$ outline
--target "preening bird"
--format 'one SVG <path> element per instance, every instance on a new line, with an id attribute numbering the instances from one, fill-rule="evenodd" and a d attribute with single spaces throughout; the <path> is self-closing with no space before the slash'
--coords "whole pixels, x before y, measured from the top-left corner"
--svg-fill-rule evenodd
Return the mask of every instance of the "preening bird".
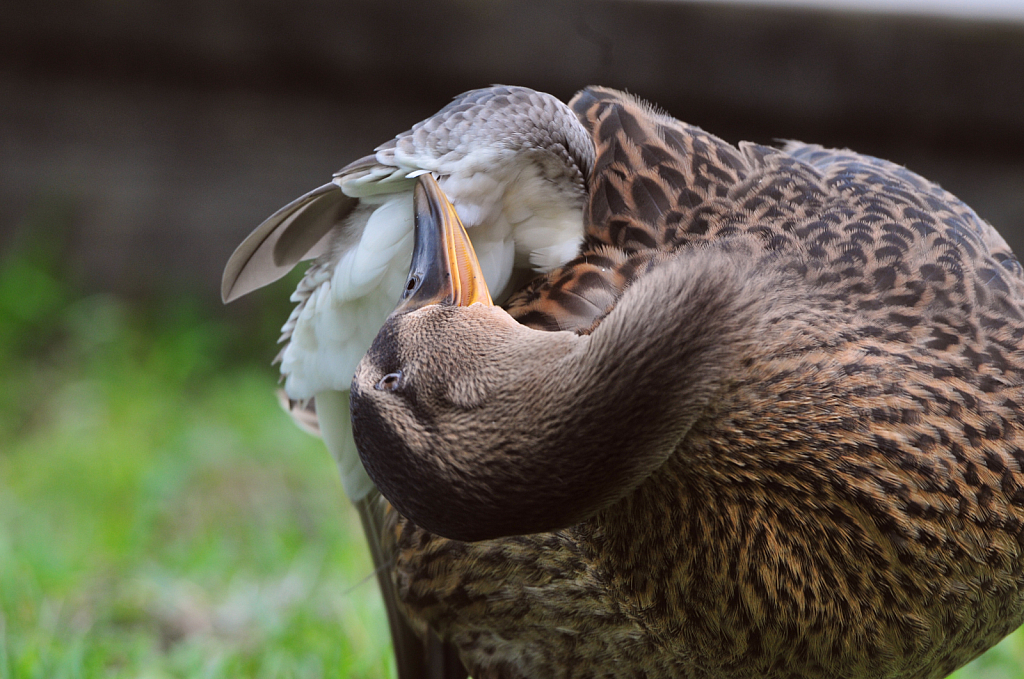
<path id="1" fill-rule="evenodd" d="M 313 396 L 326 441 L 336 456 L 348 439 L 345 370 L 352 371 L 352 422 L 362 462 L 389 505 L 364 478 L 358 501 L 384 580 L 402 676 L 454 676 L 459 670 L 444 649 L 455 649 L 474 677 L 941 677 L 975 657 L 1022 622 L 1023 509 L 1024 274 L 1000 235 L 955 197 L 904 168 L 867 156 L 796 143 L 781 148 L 730 144 L 616 91 L 589 87 L 561 109 L 543 95 L 511 88 L 471 92 L 379 153 L 366 186 L 400 187 L 404 197 L 375 197 L 339 176 L 340 190 L 326 187 L 280 211 L 239 248 L 225 273 L 225 298 L 252 288 L 311 253 L 318 256 L 295 296 L 300 307 L 285 329 L 286 391 L 300 402 Z M 491 256 L 472 259 L 481 225 L 455 188 L 460 162 L 441 167 L 402 159 L 403 143 L 449 129 L 447 147 L 481 143 L 466 159 L 540 157 L 543 177 L 573 177 L 503 192 L 501 213 L 517 214 L 539 187 L 563 186 L 550 201 L 570 233 L 525 288 L 491 272 Z M 360 329 L 370 350 L 341 369 L 331 340 L 357 331 L 337 326 L 338 289 L 361 263 L 356 244 L 375 239 L 376 219 L 401 233 L 375 286 L 350 288 L 376 302 Z M 515 108 L 520 95 L 561 112 L 545 118 Z M 554 153 L 507 140 L 561 139 Z M 492 304 L 482 280 L 493 289 L 510 288 L 504 310 Z M 467 176 L 515 176 L 485 161 Z M 334 380 L 299 389 L 301 371 Z M 415 635 L 444 640 L 424 648 Z"/>
<path id="2" fill-rule="evenodd" d="M 511 314 L 489 303 L 456 214 L 430 176 L 420 176 L 416 249 L 406 291 L 358 367 L 352 388 L 352 419 L 359 452 L 370 476 L 393 505 L 384 534 L 399 598 L 412 620 L 455 645 L 473 677 L 941 677 L 973 659 L 1024 620 L 1024 428 L 1024 279 L 1020 265 L 997 232 L 954 196 L 902 167 L 855 153 L 790 142 L 782 149 L 730 144 L 650 109 L 621 93 L 591 87 L 571 102 L 595 143 L 581 256 L 509 300 Z M 583 311 L 576 299 L 594 289 L 612 290 L 613 301 L 585 325 L 553 330 L 560 310 Z M 574 279 L 573 268 L 607 264 L 613 251 L 634 262 L 617 288 L 591 269 Z"/>

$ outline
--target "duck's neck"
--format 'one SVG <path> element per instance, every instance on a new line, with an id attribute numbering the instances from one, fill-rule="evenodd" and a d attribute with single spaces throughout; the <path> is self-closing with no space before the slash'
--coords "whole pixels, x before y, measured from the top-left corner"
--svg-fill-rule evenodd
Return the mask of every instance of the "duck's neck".
<path id="1" fill-rule="evenodd" d="M 565 427 L 567 451 L 577 450 L 573 466 L 566 470 L 583 495 L 588 515 L 628 495 L 675 453 L 695 422 L 723 404 L 717 402 L 764 349 L 770 307 L 779 302 L 778 275 L 755 270 L 761 248 L 745 241 L 729 247 L 687 251 L 650 272 L 626 291 L 618 304 L 591 335 L 583 337 L 568 362 L 569 373 L 577 377 L 570 385 L 552 385 L 567 397 L 565 408 L 577 418 L 577 427 Z"/>

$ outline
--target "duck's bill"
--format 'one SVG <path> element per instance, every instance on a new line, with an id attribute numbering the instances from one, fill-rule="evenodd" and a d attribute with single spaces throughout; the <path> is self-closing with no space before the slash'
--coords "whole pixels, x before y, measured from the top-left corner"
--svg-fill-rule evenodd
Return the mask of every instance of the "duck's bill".
<path id="1" fill-rule="evenodd" d="M 466 306 L 476 303 L 493 305 L 480 266 L 466 231 L 453 206 L 430 173 L 418 177 L 414 195 L 415 219 L 415 243 L 410 272 L 402 298 L 394 314 L 406 313 L 431 304 Z"/>

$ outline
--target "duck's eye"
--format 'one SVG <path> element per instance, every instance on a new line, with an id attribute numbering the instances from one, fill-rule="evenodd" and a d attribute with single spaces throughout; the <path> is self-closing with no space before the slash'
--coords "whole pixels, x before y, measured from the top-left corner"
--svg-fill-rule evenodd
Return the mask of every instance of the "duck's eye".
<path id="1" fill-rule="evenodd" d="M 397 371 L 386 375 L 375 385 L 375 389 L 393 391 L 399 387 L 402 375 L 401 371 Z"/>

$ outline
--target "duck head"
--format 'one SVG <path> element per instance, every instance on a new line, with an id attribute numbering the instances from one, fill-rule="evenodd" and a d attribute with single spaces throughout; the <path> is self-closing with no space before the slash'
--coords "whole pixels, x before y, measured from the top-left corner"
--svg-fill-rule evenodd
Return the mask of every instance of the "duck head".
<path id="1" fill-rule="evenodd" d="M 737 345 L 729 338 L 758 332 L 742 310 L 745 287 L 751 279 L 740 266 L 739 277 L 713 253 L 672 262 L 655 270 L 628 289 L 617 306 L 591 335 L 539 331 L 522 326 L 491 302 L 471 245 L 454 210 L 430 174 L 421 177 L 415 191 L 416 239 L 410 275 L 401 300 L 357 368 L 351 387 L 351 410 L 354 436 L 363 464 L 382 493 L 402 514 L 427 530 L 449 538 L 468 541 L 553 530 L 579 523 L 631 492 L 671 455 L 722 383 L 720 366 L 733 360 Z"/>

